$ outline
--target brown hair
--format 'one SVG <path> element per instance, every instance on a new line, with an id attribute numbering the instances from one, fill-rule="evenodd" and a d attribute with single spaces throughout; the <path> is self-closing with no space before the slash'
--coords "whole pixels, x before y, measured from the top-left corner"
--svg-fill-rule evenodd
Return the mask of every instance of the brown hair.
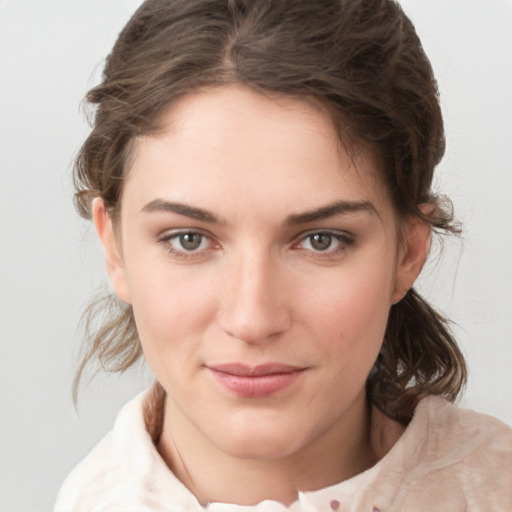
<path id="1" fill-rule="evenodd" d="M 87 101 L 96 107 L 93 129 L 77 157 L 75 169 L 76 205 L 81 215 L 90 219 L 91 198 L 102 197 L 114 221 L 118 214 L 125 167 L 133 138 L 157 131 L 159 117 L 172 102 L 198 88 L 238 82 L 261 92 L 273 92 L 313 99 L 330 108 L 343 141 L 362 142 L 377 153 L 383 178 L 399 215 L 419 217 L 439 232 L 456 232 L 450 205 L 431 191 L 433 172 L 444 152 L 445 142 L 437 86 L 431 67 L 412 24 L 394 0 L 146 0 L 124 28 L 106 62 L 102 83 L 88 92 Z M 431 394 L 442 395 L 454 401 L 466 380 L 465 363 L 444 319 L 412 289 L 401 301 L 392 307 L 382 349 L 366 384 L 370 400 L 389 416 L 407 423 L 419 398 Z M 103 302 L 94 302 L 88 312 L 89 340 L 74 383 L 75 395 L 84 366 L 96 357 L 107 371 L 124 371 L 140 357 L 141 350 L 131 308 L 110 297 L 106 311 Z M 428 202 L 433 212 L 425 217 L 418 207 Z M 105 317 L 97 324 L 101 311 Z"/>

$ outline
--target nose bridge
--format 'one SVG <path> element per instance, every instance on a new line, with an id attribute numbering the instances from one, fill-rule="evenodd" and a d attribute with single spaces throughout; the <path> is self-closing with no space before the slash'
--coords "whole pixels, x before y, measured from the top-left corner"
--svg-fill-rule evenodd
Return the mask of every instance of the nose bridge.
<path id="1" fill-rule="evenodd" d="M 225 332 L 247 343 L 256 343 L 264 341 L 287 329 L 290 319 L 288 302 L 286 298 L 286 290 L 281 286 L 280 259 L 269 250 L 257 249 L 252 246 L 240 251 L 235 257 L 225 278 L 225 286 L 220 317 L 220 323 Z"/>

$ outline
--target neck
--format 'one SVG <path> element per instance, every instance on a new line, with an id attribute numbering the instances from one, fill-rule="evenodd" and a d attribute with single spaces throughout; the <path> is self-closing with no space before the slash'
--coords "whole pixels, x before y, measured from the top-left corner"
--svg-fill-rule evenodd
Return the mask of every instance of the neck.
<path id="1" fill-rule="evenodd" d="M 243 458 L 234 456 L 219 449 L 181 415 L 180 411 L 167 396 L 163 429 L 158 448 L 164 460 L 174 473 L 189 489 L 203 505 L 209 502 L 235 503 L 241 505 L 253 505 L 268 499 L 280 502 L 288 506 L 296 500 L 298 491 L 311 491 L 333 485 L 357 474 L 372 466 L 378 460 L 370 444 L 369 426 L 370 422 L 370 411 L 363 392 L 339 420 L 299 450 L 287 456 L 275 458 Z"/>

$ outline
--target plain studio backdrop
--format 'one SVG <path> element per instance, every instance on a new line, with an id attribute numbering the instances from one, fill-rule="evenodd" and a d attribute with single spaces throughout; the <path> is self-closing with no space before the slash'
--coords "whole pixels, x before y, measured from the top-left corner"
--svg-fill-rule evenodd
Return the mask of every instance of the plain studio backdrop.
<path id="1" fill-rule="evenodd" d="M 79 106 L 86 90 L 98 82 L 104 59 L 116 37 L 141 0 L 0 0 L 0 192 L 1 210 L 0 321 L 1 331 L 0 364 L 1 435 L 0 442 L 0 511 L 5 512 L 45 511 L 51 509 L 58 487 L 71 468 L 110 430 L 119 408 L 147 385 L 151 378 L 147 372 L 130 371 L 125 376 L 100 376 L 80 392 L 78 413 L 72 404 L 70 388 L 82 335 L 78 327 L 82 307 L 106 279 L 100 247 L 89 224 L 79 219 L 73 208 L 70 176 L 71 160 L 89 131 Z M 423 273 L 419 289 L 455 323 L 453 327 L 470 366 L 470 379 L 461 404 L 512 423 L 512 130 L 512 1 L 506 0 L 403 0 L 404 8 L 415 23 L 439 80 L 449 148 L 438 172 L 438 188 L 451 196 L 465 229 L 462 240 L 446 241 L 443 257 L 432 262 Z"/>

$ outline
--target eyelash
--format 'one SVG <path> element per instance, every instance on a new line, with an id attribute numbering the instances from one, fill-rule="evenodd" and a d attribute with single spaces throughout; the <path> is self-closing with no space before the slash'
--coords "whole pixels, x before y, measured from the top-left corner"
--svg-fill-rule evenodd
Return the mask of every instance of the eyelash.
<path id="1" fill-rule="evenodd" d="M 349 247 L 353 245 L 355 241 L 352 236 L 344 232 L 321 230 L 317 230 L 300 235 L 292 245 L 292 249 L 297 250 L 304 250 L 311 253 L 312 257 L 327 259 L 338 256 L 346 252 Z M 221 244 L 215 244 L 214 240 L 208 235 L 200 231 L 194 230 L 182 230 L 169 233 L 158 239 L 158 242 L 165 246 L 169 254 L 175 257 L 186 260 L 187 259 L 204 257 L 206 252 L 210 250 L 219 248 Z M 177 240 L 188 235 L 194 235 L 202 237 L 199 248 L 193 250 L 181 249 L 176 249 L 173 245 L 173 240 Z M 337 242 L 336 247 L 323 250 L 306 249 L 303 242 L 309 239 L 310 243 L 314 236 L 322 236 L 329 237 L 330 243 Z M 200 248 L 206 239 L 208 242 L 208 247 Z"/>
<path id="2" fill-rule="evenodd" d="M 158 242 L 164 244 L 168 252 L 175 257 L 182 259 L 187 259 L 200 257 L 205 255 L 205 252 L 212 247 L 193 249 L 195 250 L 177 249 L 173 246 L 173 240 L 177 239 L 178 240 L 182 237 L 189 235 L 194 235 L 202 237 L 201 246 L 205 240 L 209 240 L 209 245 L 213 245 L 214 243 L 211 237 L 200 231 L 194 230 L 182 230 L 169 233 L 158 239 Z"/>
<path id="3" fill-rule="evenodd" d="M 355 241 L 353 237 L 347 233 L 338 231 L 320 230 L 309 232 L 301 235 L 298 241 L 293 246 L 293 248 L 302 249 L 310 252 L 313 257 L 327 259 L 342 255 L 353 245 Z M 308 249 L 304 247 L 304 241 L 309 240 L 310 245 L 314 236 L 322 236 L 329 237 L 330 243 L 337 242 L 337 245 L 333 248 L 328 248 L 324 250 L 320 250 Z"/>

